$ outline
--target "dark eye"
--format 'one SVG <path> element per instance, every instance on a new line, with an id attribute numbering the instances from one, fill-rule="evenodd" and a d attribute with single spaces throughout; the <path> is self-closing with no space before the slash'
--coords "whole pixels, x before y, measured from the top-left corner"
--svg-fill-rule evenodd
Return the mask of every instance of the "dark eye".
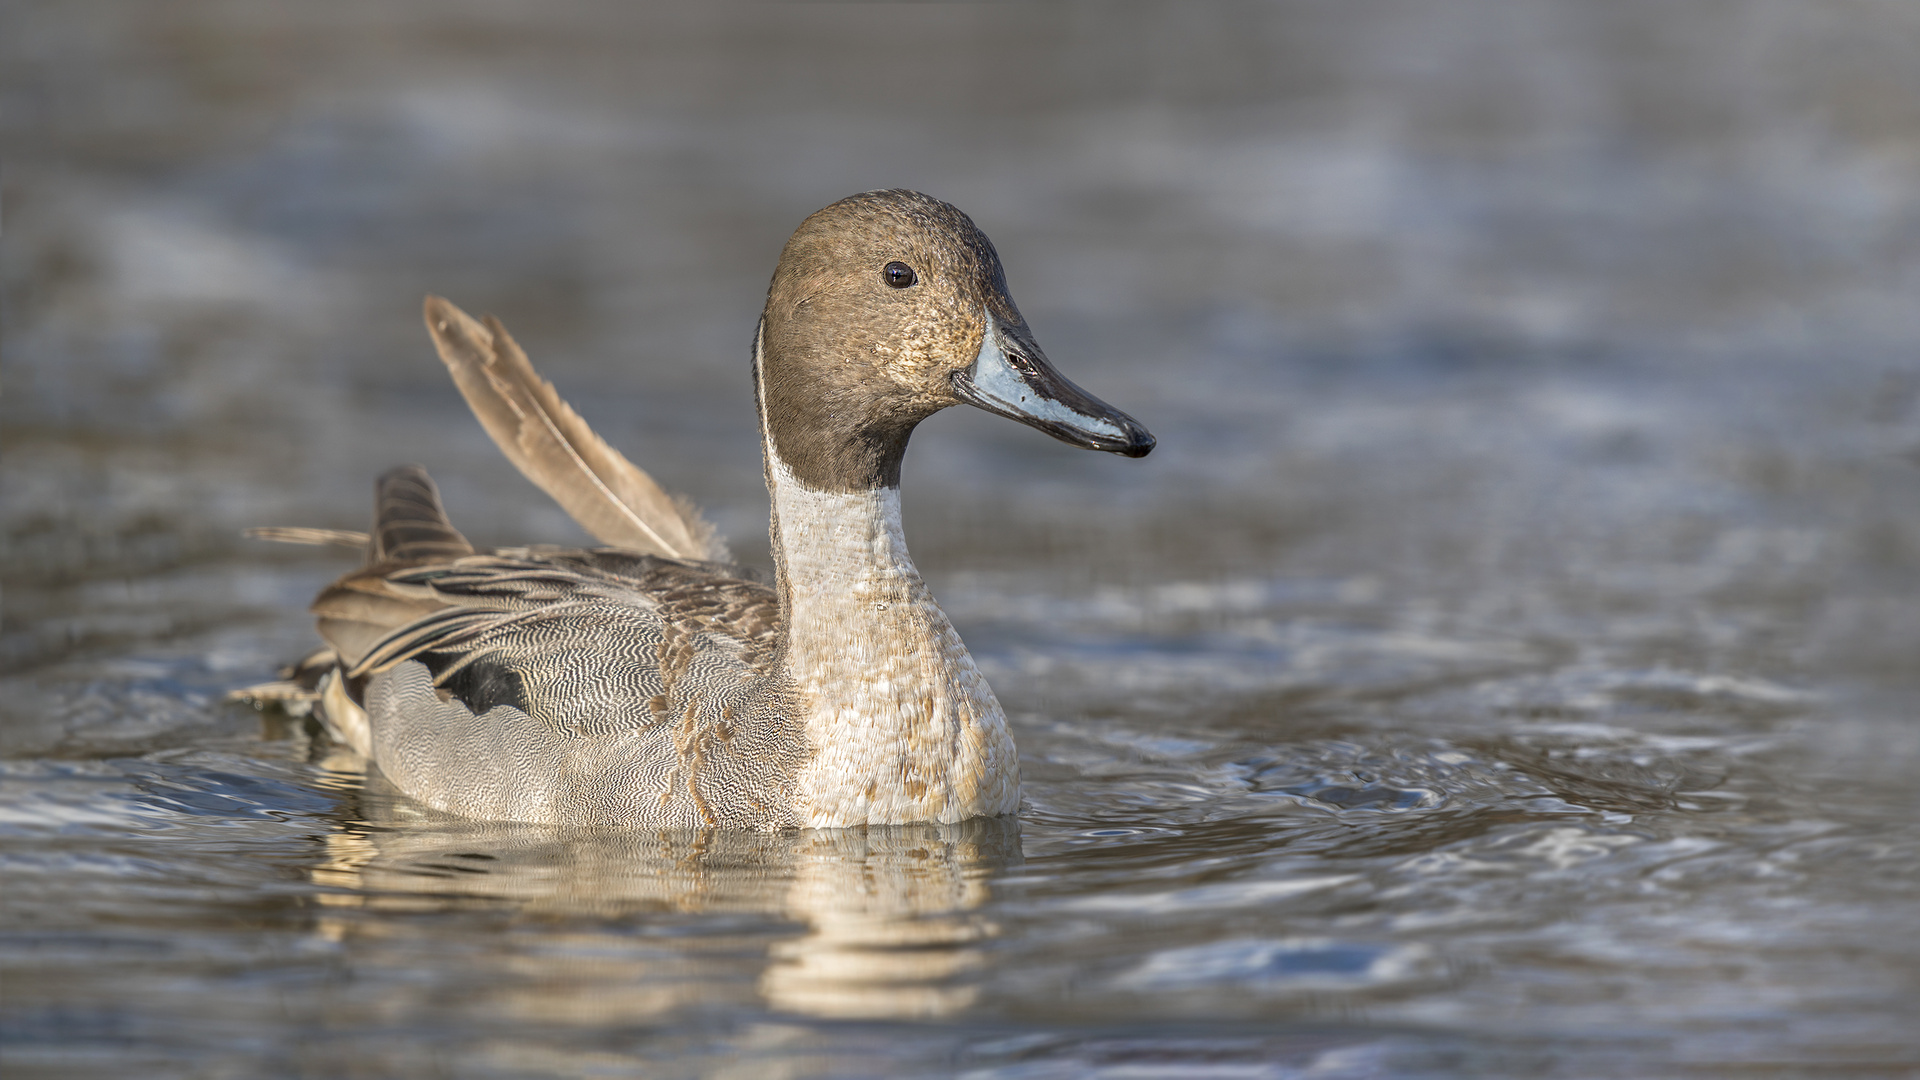
<path id="1" fill-rule="evenodd" d="M 883 272 L 884 279 L 891 288 L 901 289 L 909 287 L 916 283 L 917 278 L 914 270 L 903 262 L 895 261 L 887 264 Z"/>

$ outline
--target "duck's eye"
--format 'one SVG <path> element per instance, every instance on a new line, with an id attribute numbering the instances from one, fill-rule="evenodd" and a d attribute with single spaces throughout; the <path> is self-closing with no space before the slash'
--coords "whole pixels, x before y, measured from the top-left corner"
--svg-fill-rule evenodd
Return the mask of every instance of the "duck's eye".
<path id="1" fill-rule="evenodd" d="M 884 269 L 883 276 L 886 283 L 892 288 L 903 289 L 916 284 L 917 278 L 914 270 L 903 262 L 895 261 L 887 264 Z"/>

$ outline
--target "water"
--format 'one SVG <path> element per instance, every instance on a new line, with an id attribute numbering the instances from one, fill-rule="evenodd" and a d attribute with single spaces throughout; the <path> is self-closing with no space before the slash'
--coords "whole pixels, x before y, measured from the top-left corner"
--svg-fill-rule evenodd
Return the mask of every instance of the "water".
<path id="1" fill-rule="evenodd" d="M 1920 1068 L 1920 725 L 1920 374 L 1919 23 L 1903 3 L 983 6 L 279 5 L 197 3 L 20 5 L 4 15 L 6 394 L 0 400 L 5 616 L 0 628 L 0 1059 L 9 1075 L 1297 1077 L 1909 1074 Z M 750 562 L 767 557 L 745 347 L 779 243 L 803 214 L 845 193 L 913 185 L 962 205 L 998 243 L 1023 311 L 1062 370 L 1150 425 L 1162 446 L 1138 463 L 1074 451 L 985 414 L 939 416 L 918 434 L 906 471 L 907 531 L 917 559 L 1012 714 L 1028 799 L 1019 821 L 777 837 L 556 832 L 435 817 L 293 722 L 222 701 L 313 643 L 303 606 L 345 556 L 240 541 L 253 523 L 364 528 L 372 476 L 400 460 L 430 466 L 458 523 L 481 544 L 582 538 L 490 448 L 434 363 L 415 312 L 427 290 L 503 316 L 548 375 L 628 455 L 700 500 Z"/>

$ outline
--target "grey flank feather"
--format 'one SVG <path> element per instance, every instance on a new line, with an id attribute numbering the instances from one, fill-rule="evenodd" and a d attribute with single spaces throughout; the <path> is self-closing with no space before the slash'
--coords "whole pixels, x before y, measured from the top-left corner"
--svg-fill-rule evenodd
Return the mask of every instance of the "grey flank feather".
<path id="1" fill-rule="evenodd" d="M 443 298 L 429 296 L 425 303 L 425 321 L 443 361 L 478 419 L 505 454 L 523 474 L 553 497 L 586 531 L 604 543 L 634 551 L 690 559 L 726 559 L 725 546 L 692 506 L 669 495 L 646 473 L 602 440 L 535 370 L 497 318 L 480 323 Z"/>

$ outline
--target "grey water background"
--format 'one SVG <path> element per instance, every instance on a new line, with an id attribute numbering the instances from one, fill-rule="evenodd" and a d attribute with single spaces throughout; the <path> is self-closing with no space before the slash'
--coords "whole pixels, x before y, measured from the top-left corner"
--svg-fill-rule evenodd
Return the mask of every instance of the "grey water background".
<path id="1" fill-rule="evenodd" d="M 16 2 L 0 14 L 4 331 L 0 402 L 0 1061 L 9 1076 L 769 1076 L 1170 1077 L 1912 1075 L 1920 1060 L 1920 122 L 1920 9 L 1904 1 L 710 5 L 706 4 Z M 767 558 L 746 348 L 778 247 L 804 214 L 846 193 L 913 186 L 961 205 L 997 243 L 1029 323 L 1065 373 L 1149 424 L 1161 447 L 1142 462 L 1082 453 L 985 414 L 942 414 L 918 433 L 904 477 L 910 545 L 1013 717 L 1029 802 L 1018 823 L 767 837 L 563 833 L 435 818 L 293 723 L 222 701 L 313 645 L 304 604 L 351 556 L 240 540 L 249 524 L 365 527 L 375 473 L 404 460 L 430 466 L 458 523 L 480 544 L 585 539 L 495 452 L 452 390 L 417 321 L 425 292 L 503 317 L 551 380 L 627 455 L 702 503 L 750 562 Z"/>

